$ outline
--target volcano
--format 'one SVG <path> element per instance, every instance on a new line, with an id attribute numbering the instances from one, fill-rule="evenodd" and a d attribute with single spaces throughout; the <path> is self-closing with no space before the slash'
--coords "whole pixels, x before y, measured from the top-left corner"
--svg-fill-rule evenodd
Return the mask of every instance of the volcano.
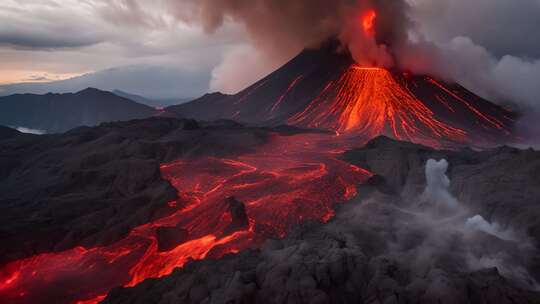
<path id="1" fill-rule="evenodd" d="M 415 76 L 393 70 L 359 66 L 346 52 L 337 52 L 337 43 L 330 43 L 317 50 L 306 50 L 280 69 L 236 95 L 211 94 L 184 105 L 167 108 L 162 115 L 173 114 L 212 122 L 162 117 L 79 128 L 63 134 L 35 136 L 0 127 L 0 166 L 0 216 L 0 245 L 8 249 L 0 253 L 0 303 L 21 303 L 96 304 L 103 300 L 107 303 L 163 303 L 160 297 L 170 288 L 184 288 L 176 283 L 133 301 L 114 300 L 130 288 L 136 292 L 153 282 L 165 282 L 184 270 L 196 274 L 195 261 L 230 260 L 233 255 L 243 256 L 279 245 L 279 253 L 270 256 L 287 257 L 273 273 L 293 274 L 291 278 L 268 276 L 270 285 L 287 290 L 273 282 L 292 282 L 291 286 L 301 286 L 300 297 L 315 295 L 316 300 L 295 302 L 320 302 L 320 293 L 303 292 L 316 285 L 333 299 L 371 299 L 372 292 L 364 286 L 383 286 L 369 277 L 380 277 L 365 257 L 372 254 L 373 260 L 387 261 L 374 255 L 381 248 L 391 248 L 390 243 L 366 247 L 374 240 L 393 240 L 397 232 L 385 229 L 408 227 L 413 212 L 399 210 L 398 195 L 408 189 L 423 189 L 425 179 L 416 180 L 428 159 L 445 157 L 455 162 L 457 187 L 465 189 L 464 197 L 478 202 L 503 188 L 511 195 L 496 194 L 480 210 L 515 210 L 519 213 L 520 231 L 539 231 L 535 215 L 529 216 L 529 197 L 536 197 L 537 170 L 530 160 L 540 158 L 532 151 L 521 153 L 503 148 L 486 152 L 432 150 L 426 147 L 382 138 L 368 139 L 382 135 L 432 146 L 456 148 L 467 144 L 490 145 L 513 140 L 512 125 L 515 114 L 477 96 L 458 85 L 451 85 L 429 76 Z M 352 222 L 370 224 L 368 220 L 403 214 L 403 226 L 396 226 L 394 217 L 374 224 L 372 231 L 380 231 L 384 235 L 357 233 L 335 236 L 314 228 L 315 238 L 300 232 L 315 243 L 305 248 L 303 239 L 295 239 L 299 227 L 317 227 L 341 220 L 340 205 L 362 199 L 379 198 L 392 203 L 391 209 L 373 209 L 365 219 L 352 218 Z M 249 263 L 260 258 L 252 255 L 246 265 L 249 290 L 260 289 L 261 294 L 244 301 L 219 300 L 211 303 L 267 303 L 270 297 L 263 279 L 254 277 L 266 269 Z M 208 293 L 195 286 L 178 291 L 178 297 L 166 301 L 177 303 L 202 303 Z M 463 279 L 442 277 L 439 281 L 462 287 L 467 296 L 485 288 L 464 286 Z M 503 248 L 521 248 L 511 244 L 494 242 L 488 235 L 481 244 L 494 244 L 490 250 L 499 254 Z M 411 248 L 410 239 L 418 240 L 415 228 L 406 234 L 403 248 Z M 462 272 L 465 261 L 449 264 L 448 273 Z M 499 290 L 511 290 L 506 283 L 489 283 Z M 416 202 L 420 194 L 412 192 L 406 201 Z M 499 219 L 506 224 L 512 218 L 504 213 Z M 437 266 L 446 265 L 447 255 L 443 255 Z M 382 273 L 396 273 L 383 265 Z M 340 269 L 367 276 L 359 278 Z M 213 281 L 203 290 L 216 289 Z M 306 274 L 305 269 L 316 269 L 316 274 Z M 230 119 L 255 125 L 250 126 L 223 119 Z M 485 282 L 486 274 L 480 274 L 478 282 Z M 297 250 L 305 259 L 290 255 Z M 285 267 L 290 262 L 296 263 L 290 271 Z M 205 282 L 189 278 L 181 282 Z M 414 286 L 413 278 L 402 281 Z M 510 298 L 506 291 L 497 298 Z M 522 260 L 518 253 L 510 259 Z M 500 278 L 496 272 L 488 277 Z"/>
<path id="2" fill-rule="evenodd" d="M 273 125 L 287 124 L 300 127 L 330 130 L 342 134 L 362 136 L 367 139 L 382 135 L 398 139 L 435 146 L 450 146 L 458 144 L 471 144 L 483 146 L 513 141 L 512 126 L 516 116 L 513 112 L 485 100 L 458 84 L 450 84 L 430 76 L 412 74 L 395 70 L 359 66 L 348 52 L 340 51 L 338 42 L 329 42 L 318 49 L 307 49 L 275 72 L 235 95 L 211 94 L 186 104 L 170 107 L 166 110 L 182 117 L 203 120 L 229 119 L 260 125 Z"/>

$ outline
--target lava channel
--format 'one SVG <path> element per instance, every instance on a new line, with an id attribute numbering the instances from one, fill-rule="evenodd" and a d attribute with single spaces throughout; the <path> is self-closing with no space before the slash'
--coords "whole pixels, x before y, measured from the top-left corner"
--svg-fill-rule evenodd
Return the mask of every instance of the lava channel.
<path id="1" fill-rule="evenodd" d="M 176 209 L 172 215 L 133 229 L 127 237 L 109 246 L 90 248 L 77 247 L 67 251 L 41 254 L 9 263 L 0 270 L 0 303 L 70 303 L 87 304 L 100 302 L 112 288 L 119 286 L 133 286 L 148 278 L 158 278 L 167 275 L 190 260 L 221 257 L 227 254 L 258 246 L 267 238 L 282 237 L 296 224 L 306 220 L 328 221 L 333 215 L 335 204 L 347 201 L 355 196 L 357 186 L 370 177 L 371 173 L 338 159 L 345 143 L 339 141 L 339 136 L 324 134 L 308 134 L 285 136 L 274 134 L 266 145 L 258 148 L 256 152 L 231 159 L 208 157 L 181 159 L 161 166 L 162 176 L 178 189 L 178 200 L 169 203 L 169 207 Z M 232 197 L 234 202 L 243 202 L 248 219 L 243 226 L 234 225 L 230 203 Z"/>

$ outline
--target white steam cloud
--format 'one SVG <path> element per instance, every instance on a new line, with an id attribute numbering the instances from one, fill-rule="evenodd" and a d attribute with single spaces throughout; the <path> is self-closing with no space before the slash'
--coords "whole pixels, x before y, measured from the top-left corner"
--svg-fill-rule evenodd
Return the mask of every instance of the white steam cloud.
<path id="1" fill-rule="evenodd" d="M 516 239 L 511 230 L 504 230 L 499 224 L 495 223 L 490 223 L 485 220 L 481 215 L 476 215 L 466 220 L 466 227 L 478 230 L 497 237 L 506 240 L 513 240 Z"/>
<path id="2" fill-rule="evenodd" d="M 447 175 L 448 163 L 445 159 L 438 161 L 431 159 L 426 163 L 426 176 L 427 186 L 421 198 L 435 204 L 435 208 L 426 212 L 428 219 L 424 219 L 424 223 L 431 227 L 430 239 L 431 245 L 437 245 L 442 241 L 450 241 L 453 235 L 459 233 L 462 238 L 459 245 L 465 248 L 464 256 L 470 269 L 475 270 L 496 267 L 501 274 L 533 289 L 537 289 L 538 285 L 528 272 L 523 262 L 529 259 L 528 254 L 534 250 L 529 239 L 525 236 L 520 235 L 511 229 L 505 229 L 496 222 L 489 223 L 480 215 L 466 216 L 471 213 L 449 192 L 450 186 L 450 181 Z M 518 246 L 522 252 L 526 252 L 525 256 L 501 248 L 489 249 L 484 252 L 477 247 L 482 236 L 476 233 L 484 233 L 499 240 L 511 242 Z M 439 217 L 441 208 L 448 212 L 445 217 Z M 433 254 L 433 247 L 427 251 Z M 516 263 L 517 255 L 521 261 Z"/>
<path id="3" fill-rule="evenodd" d="M 224 93 L 233 94 L 238 92 L 252 84 L 255 79 L 260 79 L 267 75 L 268 71 L 274 70 L 278 68 L 281 62 L 273 60 L 249 44 L 241 44 L 243 45 L 233 46 L 227 50 L 222 61 L 213 71 L 210 86 L 210 90 L 220 91 Z"/>
<path id="4" fill-rule="evenodd" d="M 456 210 L 459 206 L 458 201 L 449 193 L 450 181 L 446 174 L 448 167 L 448 163 L 445 159 L 438 161 L 431 159 L 426 163 L 426 175 L 427 185 L 422 197 L 423 200 L 433 203 L 436 207 L 443 208 L 447 210 Z"/>

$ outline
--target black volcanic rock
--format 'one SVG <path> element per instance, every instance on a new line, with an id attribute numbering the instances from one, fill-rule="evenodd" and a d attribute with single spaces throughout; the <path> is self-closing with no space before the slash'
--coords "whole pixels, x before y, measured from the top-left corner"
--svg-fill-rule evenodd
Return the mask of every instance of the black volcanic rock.
<path id="1" fill-rule="evenodd" d="M 283 239 L 267 241 L 261 249 L 227 256 L 219 260 L 209 259 L 193 262 L 161 279 L 149 279 L 132 288 L 118 288 L 110 292 L 104 303 L 309 303 L 540 303 L 540 293 L 534 290 L 534 279 L 540 279 L 540 266 L 537 256 L 540 240 L 539 233 L 540 191 L 537 186 L 540 169 L 540 152 L 519 150 L 507 147 L 483 151 L 438 151 L 421 146 L 380 137 L 375 139 L 362 148 L 346 153 L 346 159 L 377 174 L 365 184 L 359 187 L 359 197 L 338 209 L 334 218 L 328 224 L 304 223 Z M 450 191 L 460 200 L 464 212 L 443 220 L 427 219 L 428 214 L 409 208 L 416 204 L 425 186 L 425 162 L 432 158 L 449 160 Z M 472 230 L 465 225 L 468 217 L 479 213 L 491 222 L 496 222 L 509 229 L 524 232 L 528 235 L 520 239 L 505 239 L 482 231 Z M 522 275 L 528 273 L 531 277 L 525 279 L 513 277 L 511 273 Z M 527 245 L 529 236 L 533 241 Z"/>
<path id="2" fill-rule="evenodd" d="M 211 111 L 206 115 L 200 111 L 204 108 L 217 106 L 219 107 L 221 102 L 230 98 L 230 95 L 223 94 L 218 92 L 210 93 L 203 96 L 194 100 L 184 104 L 171 106 L 166 108 L 166 111 L 169 113 L 175 114 L 183 118 L 195 118 L 205 120 L 215 120 L 223 117 L 217 115 Z"/>
<path id="3" fill-rule="evenodd" d="M 97 127 L 79 127 L 64 134 L 44 135 L 40 136 L 24 134 L 5 128 L 0 131 L 9 135 L 0 137 L 0 232 L 0 265 L 13 260 L 44 252 L 60 251 L 80 245 L 88 247 L 111 244 L 127 234 L 132 228 L 169 214 L 175 210 L 166 203 L 177 198 L 177 190 L 161 177 L 160 164 L 175 160 L 180 157 L 203 156 L 228 157 L 250 152 L 256 147 L 265 143 L 272 132 L 289 133 L 276 130 L 245 127 L 236 123 L 220 122 L 201 124 L 191 120 L 182 120 L 167 118 L 151 118 L 126 122 L 105 123 Z M 170 238 L 166 237 L 162 243 L 163 251 L 173 245 Z"/>
<path id="4" fill-rule="evenodd" d="M 28 128 L 42 130 L 51 133 L 64 132 L 77 126 L 94 126 L 104 122 L 121 121 L 149 117 L 156 114 L 156 110 L 150 107 L 116 95 L 112 93 L 89 88 L 76 93 L 35 95 L 31 94 L 18 94 L 4 97 L 0 97 L 0 125 Z"/>
<path id="5" fill-rule="evenodd" d="M 187 240 L 189 235 L 188 231 L 184 229 L 180 226 L 173 227 L 159 227 L 156 229 L 156 233 L 158 245 L 158 252 L 166 252 L 171 250 L 175 248 L 180 244 L 181 244 Z"/>
<path id="6" fill-rule="evenodd" d="M 10 138 L 21 135 L 22 133 L 14 129 L 2 126 L 0 126 L 0 140 Z"/>
<path id="7" fill-rule="evenodd" d="M 224 229 L 223 235 L 228 235 L 237 231 L 244 230 L 249 227 L 249 219 L 247 215 L 244 203 L 239 201 L 233 197 L 228 197 L 227 202 L 232 221 L 231 224 Z"/>

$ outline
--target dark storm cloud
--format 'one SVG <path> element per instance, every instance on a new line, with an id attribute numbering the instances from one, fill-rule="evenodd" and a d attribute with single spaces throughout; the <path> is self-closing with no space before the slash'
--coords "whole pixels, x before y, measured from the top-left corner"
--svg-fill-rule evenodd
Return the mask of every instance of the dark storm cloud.
<path id="1" fill-rule="evenodd" d="M 11 31 L 7 31 L 4 29 L 0 29 L 0 45 L 23 49 L 45 49 L 68 48 L 78 48 L 97 44 L 103 41 L 100 37 L 96 37 L 91 35 L 86 35 L 60 34 L 56 32 L 35 32 L 37 31 L 28 32 L 17 30 Z"/>
<path id="2" fill-rule="evenodd" d="M 404 65 L 413 70 L 435 74 L 459 82 L 482 96 L 504 104 L 517 103 L 523 112 L 528 112 L 532 109 L 540 109 L 540 36 L 537 32 L 540 27 L 540 0 L 509 1 L 505 0 L 479 0 L 475 1 L 457 0 L 410 0 L 411 6 L 410 14 L 417 26 L 415 30 L 417 42 L 402 53 Z"/>
<path id="3" fill-rule="evenodd" d="M 177 17 L 186 22 L 200 24 L 208 32 L 213 32 L 229 19 L 244 25 L 255 46 L 277 56 L 289 57 L 306 46 L 317 44 L 332 35 L 338 34 L 348 7 L 352 7 L 354 1 L 343 0 L 329 1 L 323 0 L 303 1 L 273 0 L 242 0 L 238 1 L 224 0 L 219 1 L 207 0 L 186 0 L 182 1 L 168 1 Z"/>
<path id="4" fill-rule="evenodd" d="M 72 9 L 71 11 L 66 8 L 61 6 L 59 2 L 46 0 L 33 2 L 27 1 L 21 1 L 14 4 L 9 1 L 0 6 L 0 45 L 28 49 L 78 48 L 97 44 L 104 41 L 107 37 L 107 32 L 104 26 L 99 21 L 92 18 L 92 14 L 88 13 L 89 5 L 82 5 L 76 10 Z"/>
<path id="5" fill-rule="evenodd" d="M 500 0 L 477 0 L 473 1 L 463 0 L 442 0 L 438 1 L 416 0 L 414 15 L 425 33 L 434 40 L 448 40 L 460 36 L 468 37 L 476 43 L 484 47 L 497 57 L 508 55 L 521 57 L 536 58 L 540 57 L 540 35 L 538 31 L 540 27 L 540 0 L 522 0 L 518 1 Z"/>

